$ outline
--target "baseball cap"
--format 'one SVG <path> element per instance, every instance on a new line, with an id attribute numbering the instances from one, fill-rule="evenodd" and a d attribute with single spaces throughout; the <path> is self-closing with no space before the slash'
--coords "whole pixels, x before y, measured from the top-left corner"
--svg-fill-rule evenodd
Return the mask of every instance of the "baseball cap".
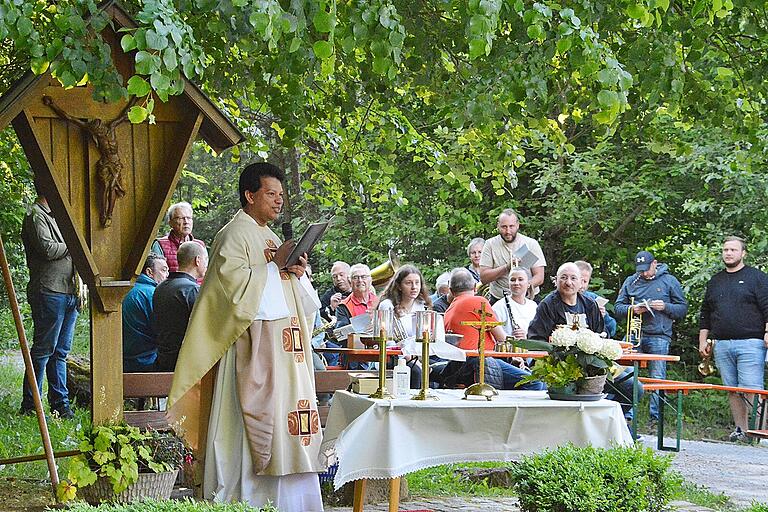
<path id="1" fill-rule="evenodd" d="M 636 271 L 641 272 L 647 271 L 650 267 L 655 258 L 651 252 L 647 251 L 639 251 L 635 257 Z"/>

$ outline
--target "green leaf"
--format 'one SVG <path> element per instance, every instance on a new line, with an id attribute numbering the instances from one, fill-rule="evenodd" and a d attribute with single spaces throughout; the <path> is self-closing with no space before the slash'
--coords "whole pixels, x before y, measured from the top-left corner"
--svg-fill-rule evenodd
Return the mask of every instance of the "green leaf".
<path id="1" fill-rule="evenodd" d="M 166 37 L 158 35 L 154 29 L 150 29 L 146 31 L 146 39 L 147 45 L 149 49 L 160 50 L 165 49 L 168 45 L 168 41 Z"/>
<path id="2" fill-rule="evenodd" d="M 329 41 L 322 40 L 318 41 L 313 44 L 313 51 L 318 58 L 322 59 L 326 59 L 330 57 L 333 53 L 333 46 Z"/>
<path id="3" fill-rule="evenodd" d="M 25 17 L 20 17 L 16 24 L 16 28 L 20 36 L 23 38 L 27 36 L 32 32 L 33 28 L 33 24 L 31 20 Z"/>
<path id="4" fill-rule="evenodd" d="M 160 58 L 145 51 L 140 51 L 136 53 L 135 60 L 135 72 L 144 75 L 150 75 L 158 70 Z"/>
<path id="5" fill-rule="evenodd" d="M 565 37 L 567 38 L 562 38 L 557 41 L 557 48 L 560 53 L 566 53 L 570 49 L 572 45 L 572 41 L 570 37 Z"/>
<path id="6" fill-rule="evenodd" d="M 627 15 L 634 19 L 642 20 L 646 15 L 647 11 L 644 5 L 637 4 L 633 4 L 628 6 L 626 10 Z"/>
<path id="7" fill-rule="evenodd" d="M 473 59 L 482 56 L 486 54 L 486 43 L 484 39 L 472 39 L 469 44 L 469 55 L 470 59 Z"/>
<path id="8" fill-rule="evenodd" d="M 334 19 L 331 14 L 322 9 L 321 9 L 314 16 L 312 21 L 315 28 L 318 32 L 323 33 L 327 33 L 332 31 L 334 27 Z"/>
<path id="9" fill-rule="evenodd" d="M 47 59 L 43 58 L 36 58 L 31 60 L 30 65 L 31 70 L 37 75 L 39 75 L 47 71 L 49 67 L 50 63 Z"/>
<path id="10" fill-rule="evenodd" d="M 289 53 L 293 53 L 298 50 L 301 44 L 301 39 L 297 37 L 296 37 L 292 39 L 292 40 L 289 47 Z"/>
<path id="11" fill-rule="evenodd" d="M 598 94 L 597 98 L 600 105 L 605 108 L 612 109 L 618 108 L 619 100 L 618 95 L 615 91 L 609 90 L 601 90 Z"/>
<path id="12" fill-rule="evenodd" d="M 137 47 L 136 40 L 132 34 L 125 34 L 121 39 L 121 46 L 124 52 L 131 51 Z"/>
<path id="13" fill-rule="evenodd" d="M 164 50 L 162 59 L 165 66 L 167 70 L 171 71 L 177 68 L 178 64 L 176 53 L 174 49 L 169 47 Z"/>
<path id="14" fill-rule="evenodd" d="M 138 97 L 142 97 L 147 95 L 151 90 L 150 84 L 143 78 L 137 75 L 134 75 L 129 79 L 127 87 L 128 93 L 134 96 Z"/>
<path id="15" fill-rule="evenodd" d="M 139 124 L 143 122 L 148 116 L 148 112 L 146 108 L 139 106 L 134 106 L 129 109 L 128 114 L 128 118 L 131 123 L 135 124 Z"/>

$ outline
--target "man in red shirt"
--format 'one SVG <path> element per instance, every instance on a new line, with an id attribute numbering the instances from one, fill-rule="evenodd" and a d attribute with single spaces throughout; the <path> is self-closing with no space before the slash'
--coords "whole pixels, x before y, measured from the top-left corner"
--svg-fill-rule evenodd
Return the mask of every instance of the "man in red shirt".
<path id="1" fill-rule="evenodd" d="M 476 327 L 461 325 L 462 321 L 479 321 L 481 308 L 485 305 L 486 320 L 490 322 L 498 321 L 489 301 L 483 297 L 475 295 L 475 280 L 466 268 L 457 268 L 451 273 L 450 289 L 454 298 L 445 315 L 445 331 L 464 335 L 458 346 L 465 350 L 478 350 L 479 331 Z M 498 381 L 490 384 L 500 385 L 502 389 L 535 390 L 545 390 L 544 384 L 538 380 L 518 386 L 519 381 L 531 373 L 499 359 L 486 358 L 486 374 L 491 375 L 495 372 L 500 373 Z M 476 382 L 479 365 L 479 357 L 469 357 L 466 362 L 450 362 L 442 374 L 444 386 L 451 387 L 460 384 L 467 386 Z M 485 334 L 485 350 L 493 350 L 496 340 L 504 340 L 506 336 L 502 326 L 497 326 Z"/>

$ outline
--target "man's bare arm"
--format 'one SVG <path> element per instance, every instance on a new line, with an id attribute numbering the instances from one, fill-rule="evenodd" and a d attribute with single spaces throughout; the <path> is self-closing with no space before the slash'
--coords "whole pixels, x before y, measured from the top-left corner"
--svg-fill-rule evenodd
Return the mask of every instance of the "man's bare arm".
<path id="1" fill-rule="evenodd" d="M 532 276 L 530 283 L 531 287 L 541 286 L 544 282 L 544 271 L 545 267 L 541 266 L 531 268 L 531 272 Z"/>
<path id="2" fill-rule="evenodd" d="M 487 284 L 507 275 L 508 275 L 510 268 L 510 264 L 506 264 L 495 268 L 480 266 L 479 273 L 481 280 L 482 284 Z"/>
<path id="3" fill-rule="evenodd" d="M 707 344 L 707 340 L 709 335 L 709 329 L 700 329 L 699 334 L 699 353 L 701 357 L 706 357 L 710 355 L 711 351 L 711 346 Z"/>

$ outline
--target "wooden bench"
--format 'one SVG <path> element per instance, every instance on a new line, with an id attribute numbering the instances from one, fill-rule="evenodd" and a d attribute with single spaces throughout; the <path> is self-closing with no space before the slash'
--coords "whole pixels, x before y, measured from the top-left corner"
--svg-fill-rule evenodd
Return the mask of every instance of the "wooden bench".
<path id="1" fill-rule="evenodd" d="M 371 376 L 376 377 L 376 372 L 368 372 L 341 370 L 319 370 L 315 372 L 315 382 L 316 392 L 318 395 L 325 394 L 332 394 L 336 391 L 341 390 L 347 390 L 352 381 L 352 374 L 370 373 Z M 325 404 L 317 406 L 320 417 L 321 425 L 325 426 L 330 406 Z"/>
<path id="2" fill-rule="evenodd" d="M 753 437 L 759 439 L 768 439 L 768 430 L 747 430 L 746 434 L 751 437 Z"/>
<path id="3" fill-rule="evenodd" d="M 169 395 L 173 378 L 173 372 L 154 372 L 150 373 L 123 373 L 123 393 L 124 399 L 143 398 L 164 398 Z M 140 411 L 124 411 L 124 418 L 127 424 L 144 429 L 166 430 L 170 428 L 165 415 L 165 411 L 153 410 Z"/>
<path id="4" fill-rule="evenodd" d="M 683 413 L 683 396 L 694 390 L 703 390 L 714 389 L 712 384 L 639 377 L 639 379 L 643 386 L 643 390 L 649 392 L 656 392 L 659 396 L 661 404 L 659 408 L 659 419 L 657 423 L 657 449 L 661 451 L 670 451 L 679 452 L 681 444 Z M 664 415 L 666 405 L 673 407 L 676 412 L 676 441 L 674 446 L 668 446 L 664 445 Z M 674 406 L 667 398 L 667 392 L 676 392 L 677 398 Z"/>

